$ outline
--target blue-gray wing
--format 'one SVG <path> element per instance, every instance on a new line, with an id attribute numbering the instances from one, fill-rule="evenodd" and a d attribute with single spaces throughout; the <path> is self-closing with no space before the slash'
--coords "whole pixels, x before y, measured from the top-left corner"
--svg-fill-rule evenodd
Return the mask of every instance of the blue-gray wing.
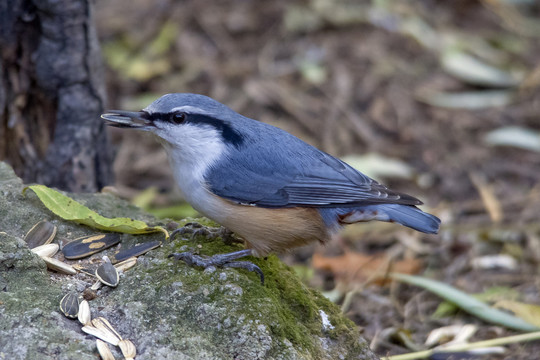
<path id="1" fill-rule="evenodd" d="M 262 148 L 255 146 L 249 151 L 235 151 L 210 169 L 205 176 L 209 188 L 214 194 L 238 203 L 247 204 L 264 207 L 343 207 L 382 203 L 392 203 L 408 205 L 421 205 L 419 200 L 408 195 L 392 191 L 338 159 L 304 143 L 300 140 L 291 136 L 290 141 L 279 146 Z"/>

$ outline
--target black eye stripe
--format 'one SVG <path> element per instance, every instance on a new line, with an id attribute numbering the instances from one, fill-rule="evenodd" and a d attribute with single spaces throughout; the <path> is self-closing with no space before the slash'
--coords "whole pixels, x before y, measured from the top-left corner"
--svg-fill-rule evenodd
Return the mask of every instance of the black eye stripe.
<path id="1" fill-rule="evenodd" d="M 243 136 L 238 132 L 228 123 L 219 119 L 217 119 L 209 115 L 197 114 L 190 114 L 178 112 L 179 113 L 154 113 L 148 114 L 144 117 L 151 121 L 164 121 L 173 124 L 180 124 L 173 120 L 173 117 L 178 114 L 184 114 L 184 119 L 179 123 L 192 124 L 203 124 L 212 126 L 222 135 L 223 139 L 237 147 L 241 146 L 244 142 Z"/>

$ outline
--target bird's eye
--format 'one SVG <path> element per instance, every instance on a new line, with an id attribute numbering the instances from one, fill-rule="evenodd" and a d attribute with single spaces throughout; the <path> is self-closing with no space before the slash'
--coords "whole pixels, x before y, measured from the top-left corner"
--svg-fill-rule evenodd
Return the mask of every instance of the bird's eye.
<path id="1" fill-rule="evenodd" d="M 172 122 L 176 124 L 180 124 L 184 122 L 186 117 L 186 114 L 181 112 L 176 113 L 172 114 L 171 118 Z"/>

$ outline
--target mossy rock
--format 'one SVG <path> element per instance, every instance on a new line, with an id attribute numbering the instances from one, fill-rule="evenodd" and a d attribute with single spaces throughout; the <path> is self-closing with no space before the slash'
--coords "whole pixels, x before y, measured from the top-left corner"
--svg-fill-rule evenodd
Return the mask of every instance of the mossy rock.
<path id="1" fill-rule="evenodd" d="M 331 303 L 318 292 L 306 287 L 290 269 L 274 256 L 263 259 L 252 259 L 265 273 L 265 284 L 261 285 L 258 275 L 242 269 L 193 268 L 167 257 L 172 252 L 192 250 L 205 255 L 241 250 L 241 245 L 224 243 L 220 238 L 211 239 L 198 236 L 191 240 L 179 239 L 164 242 L 163 246 L 139 258 L 136 266 L 121 275 L 120 283 L 117 288 L 102 287 L 90 304 L 93 317 L 101 316 L 109 320 L 122 336 L 133 341 L 137 348 L 137 359 L 376 359 L 352 322 L 342 316 L 338 307 Z M 0 217 L 2 226 L 0 236 L 0 358 L 19 359 L 96 359 L 97 353 L 94 338 L 82 332 L 80 324 L 61 315 L 58 308 L 60 300 L 67 291 L 81 292 L 93 284 L 93 279 L 81 273 L 74 276 L 62 275 L 47 271 L 44 262 L 29 250 L 22 239 L 27 230 L 40 220 L 47 219 L 59 227 L 55 242 L 64 242 L 77 237 L 97 233 L 93 229 L 61 220 L 47 210 L 31 191 L 22 196 L 23 184 L 6 164 L 0 162 Z M 105 216 L 126 216 L 157 224 L 157 220 L 114 196 L 106 194 L 67 194 Z M 162 234 L 133 236 L 124 234 L 121 246 L 163 238 Z M 81 263 L 91 265 L 101 259 L 102 252 Z M 216 226 L 211 221 L 196 219 L 206 226 Z M 118 249 L 111 248 L 104 253 L 111 255 Z M 121 355 L 117 348 L 112 347 L 118 359 Z M 329 319 L 323 326 L 323 318 Z"/>

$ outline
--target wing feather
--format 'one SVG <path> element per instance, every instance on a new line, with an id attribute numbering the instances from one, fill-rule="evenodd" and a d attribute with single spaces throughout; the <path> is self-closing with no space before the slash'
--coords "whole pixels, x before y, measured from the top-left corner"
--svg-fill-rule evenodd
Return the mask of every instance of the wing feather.
<path id="1" fill-rule="evenodd" d="M 390 190 L 383 185 L 354 169 L 342 161 L 305 143 L 299 139 L 281 130 L 259 122 L 260 130 L 245 141 L 247 148 L 235 148 L 209 170 L 205 178 L 211 191 L 217 195 L 238 203 L 267 207 L 344 207 L 383 203 L 391 203 L 409 205 L 421 205 L 419 200 L 411 196 Z M 279 143 L 268 146 L 268 139 L 280 139 Z M 262 142 L 267 146 L 259 146 Z"/>

